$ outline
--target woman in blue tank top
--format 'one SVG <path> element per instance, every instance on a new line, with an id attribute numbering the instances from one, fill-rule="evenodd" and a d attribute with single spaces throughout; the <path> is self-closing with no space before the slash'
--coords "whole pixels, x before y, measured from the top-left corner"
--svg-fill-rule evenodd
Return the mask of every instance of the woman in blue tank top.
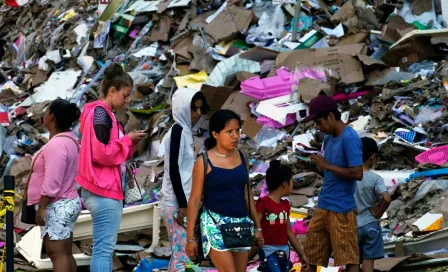
<path id="1" fill-rule="evenodd" d="M 254 224 L 254 233 L 257 243 L 263 243 L 261 228 L 251 190 L 248 186 L 248 172 L 244 155 L 236 149 L 240 138 L 241 120 L 237 114 L 229 110 L 219 110 L 212 115 L 209 124 L 210 137 L 205 143 L 207 149 L 208 161 L 207 174 L 204 178 L 204 162 L 202 156 L 197 159 L 193 171 L 193 184 L 187 212 L 187 255 L 193 259 L 196 257 L 198 246 L 194 238 L 194 226 L 198 215 L 198 211 L 204 189 L 206 193 L 204 211 L 200 216 L 202 240 L 204 255 L 210 254 L 213 263 L 219 271 L 240 272 L 246 271 L 250 247 L 226 248 L 224 244 L 220 228 L 221 224 L 236 223 L 249 223 Z"/>

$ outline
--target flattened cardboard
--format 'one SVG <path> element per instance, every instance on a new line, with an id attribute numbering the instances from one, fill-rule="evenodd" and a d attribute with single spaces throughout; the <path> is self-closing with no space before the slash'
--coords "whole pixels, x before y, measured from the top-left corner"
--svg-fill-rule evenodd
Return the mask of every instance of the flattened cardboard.
<path id="1" fill-rule="evenodd" d="M 362 31 L 355 34 L 347 35 L 346 35 L 340 39 L 340 41 L 335 45 L 337 46 L 341 46 L 354 44 L 363 43 L 365 42 L 369 34 L 368 32 L 362 32 Z"/>
<path id="2" fill-rule="evenodd" d="M 394 66 L 406 67 L 412 64 L 426 59 L 430 57 L 435 55 L 432 45 L 427 37 L 419 37 L 407 43 L 403 43 L 391 49 L 381 58 L 387 65 Z"/>
<path id="3" fill-rule="evenodd" d="M 193 46 L 193 37 L 191 36 L 187 36 L 179 41 L 173 48 L 173 50 L 177 55 L 182 57 L 188 60 L 192 60 L 193 59 L 193 55 L 189 50 L 189 48 Z"/>
<path id="4" fill-rule="evenodd" d="M 355 16 L 355 9 L 351 0 L 349 0 L 332 16 L 331 16 L 330 20 L 334 22 L 343 22 Z"/>
<path id="5" fill-rule="evenodd" d="M 265 48 L 255 47 L 241 54 L 240 53 L 240 58 L 259 62 L 262 62 L 266 60 L 274 60 L 278 57 L 279 52 Z"/>
<path id="6" fill-rule="evenodd" d="M 242 8 L 234 6 L 229 6 L 221 12 L 214 20 L 205 26 L 204 31 L 209 35 L 217 42 L 225 41 L 229 41 L 235 38 L 240 31 L 244 31 L 248 29 L 252 18 L 252 11 Z"/>
<path id="7" fill-rule="evenodd" d="M 233 88 L 225 86 L 221 87 L 215 87 L 207 85 L 202 85 L 202 86 L 201 90 L 206 98 L 208 104 L 210 105 L 211 109 L 210 115 L 222 108 L 222 107 L 230 95 L 233 91 Z"/>
<path id="8" fill-rule="evenodd" d="M 400 264 L 409 258 L 410 257 L 400 257 L 398 258 L 387 258 L 376 260 L 374 262 L 374 269 L 380 271 L 391 271 L 392 269 Z"/>
<path id="9" fill-rule="evenodd" d="M 297 208 L 302 206 L 308 203 L 308 197 L 305 195 L 290 195 L 289 198 L 291 202 L 291 206 L 295 208 Z"/>
<path id="10" fill-rule="evenodd" d="M 316 97 L 322 92 L 323 92 L 328 95 L 333 95 L 334 93 L 334 89 L 332 89 L 329 83 L 325 83 L 320 80 L 309 78 L 302 78 L 299 82 L 299 86 L 298 90 L 300 98 L 306 103 L 310 103 L 311 100 Z"/>
<path id="11" fill-rule="evenodd" d="M 257 119 L 254 115 L 249 115 L 245 121 L 242 128 L 242 134 L 244 134 L 248 137 L 251 138 L 255 138 L 258 133 L 262 127 L 261 125 L 256 122 L 256 118 Z"/>
<path id="12" fill-rule="evenodd" d="M 419 37 L 429 37 L 433 40 L 437 40 L 438 41 L 442 40 L 446 42 L 448 41 L 448 28 L 444 28 L 444 29 L 421 30 L 414 30 L 408 33 L 389 48 L 392 49 L 405 43 L 410 40 L 416 39 Z"/>
<path id="13" fill-rule="evenodd" d="M 244 81 L 245 80 L 249 79 L 255 76 L 256 76 L 258 75 L 249 72 L 243 71 L 242 72 L 238 72 L 236 75 L 237 80 L 240 82 Z"/>
<path id="14" fill-rule="evenodd" d="M 365 52 L 366 48 L 365 44 L 352 44 L 354 45 L 339 46 L 327 48 L 313 49 L 298 50 L 290 52 L 280 53 L 277 57 L 274 69 L 284 66 L 291 70 L 294 70 L 297 63 L 300 62 L 307 65 L 316 66 L 320 66 L 331 69 L 339 73 L 342 83 L 350 84 L 359 82 L 364 80 L 361 62 L 354 57 Z"/>
<path id="15" fill-rule="evenodd" d="M 403 37 L 399 34 L 404 30 L 407 29 L 411 31 L 415 29 L 415 26 L 411 24 L 408 24 L 401 16 L 397 15 L 393 16 L 391 16 L 388 22 L 384 27 L 383 32 L 381 38 L 383 40 L 394 43 Z"/>
<path id="16" fill-rule="evenodd" d="M 159 19 L 151 31 L 151 34 L 149 38 L 150 41 L 168 41 L 169 37 L 169 34 L 172 22 L 170 17 L 165 15 L 159 15 L 155 14 L 154 17 Z"/>
<path id="17" fill-rule="evenodd" d="M 233 111 L 239 115 L 244 122 L 250 114 L 250 108 L 246 105 L 251 102 L 255 101 L 257 100 L 253 98 L 239 93 L 240 92 L 233 92 L 228 98 L 221 108 L 222 109 L 228 109 Z"/>

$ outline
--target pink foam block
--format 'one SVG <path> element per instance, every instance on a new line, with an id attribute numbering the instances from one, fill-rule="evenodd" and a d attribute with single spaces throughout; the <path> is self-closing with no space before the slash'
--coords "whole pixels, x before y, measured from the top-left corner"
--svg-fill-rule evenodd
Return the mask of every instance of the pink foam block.
<path id="1" fill-rule="evenodd" d="M 281 96 L 289 94 L 291 91 L 290 75 L 288 69 L 283 67 L 276 71 L 276 76 L 274 76 L 262 79 L 259 77 L 254 77 L 246 80 L 241 83 L 241 93 L 255 98 L 259 100 L 264 100 Z"/>

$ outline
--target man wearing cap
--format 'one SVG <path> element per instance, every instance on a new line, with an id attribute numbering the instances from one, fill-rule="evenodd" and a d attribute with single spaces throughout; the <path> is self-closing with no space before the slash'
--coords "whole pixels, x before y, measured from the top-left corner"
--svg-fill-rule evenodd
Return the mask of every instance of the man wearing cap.
<path id="1" fill-rule="evenodd" d="M 356 189 L 356 182 L 363 178 L 362 144 L 356 132 L 350 127 L 341 121 L 341 114 L 338 109 L 336 101 L 331 96 L 318 96 L 309 103 L 309 115 L 302 122 L 314 121 L 317 129 L 326 134 L 323 147 L 325 156 L 313 155 L 309 158 L 324 172 L 323 186 L 319 196 L 317 208 L 310 223 L 305 242 L 305 253 L 311 265 L 310 271 L 316 271 L 316 266 L 327 267 L 331 255 L 334 259 L 336 267 L 346 265 L 348 272 L 359 272 L 359 256 L 357 238 L 357 208 L 354 196 Z"/>

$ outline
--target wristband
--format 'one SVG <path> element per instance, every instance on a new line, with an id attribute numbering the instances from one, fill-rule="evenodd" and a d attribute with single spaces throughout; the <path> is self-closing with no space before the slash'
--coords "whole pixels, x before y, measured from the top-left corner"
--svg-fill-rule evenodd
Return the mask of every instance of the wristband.
<path id="1" fill-rule="evenodd" d="M 194 239 L 187 239 L 186 242 L 189 243 L 194 243 L 197 241 Z"/>
<path id="2" fill-rule="evenodd" d="M 260 228 L 256 228 L 255 231 L 263 232 L 261 231 L 264 229 Z"/>

